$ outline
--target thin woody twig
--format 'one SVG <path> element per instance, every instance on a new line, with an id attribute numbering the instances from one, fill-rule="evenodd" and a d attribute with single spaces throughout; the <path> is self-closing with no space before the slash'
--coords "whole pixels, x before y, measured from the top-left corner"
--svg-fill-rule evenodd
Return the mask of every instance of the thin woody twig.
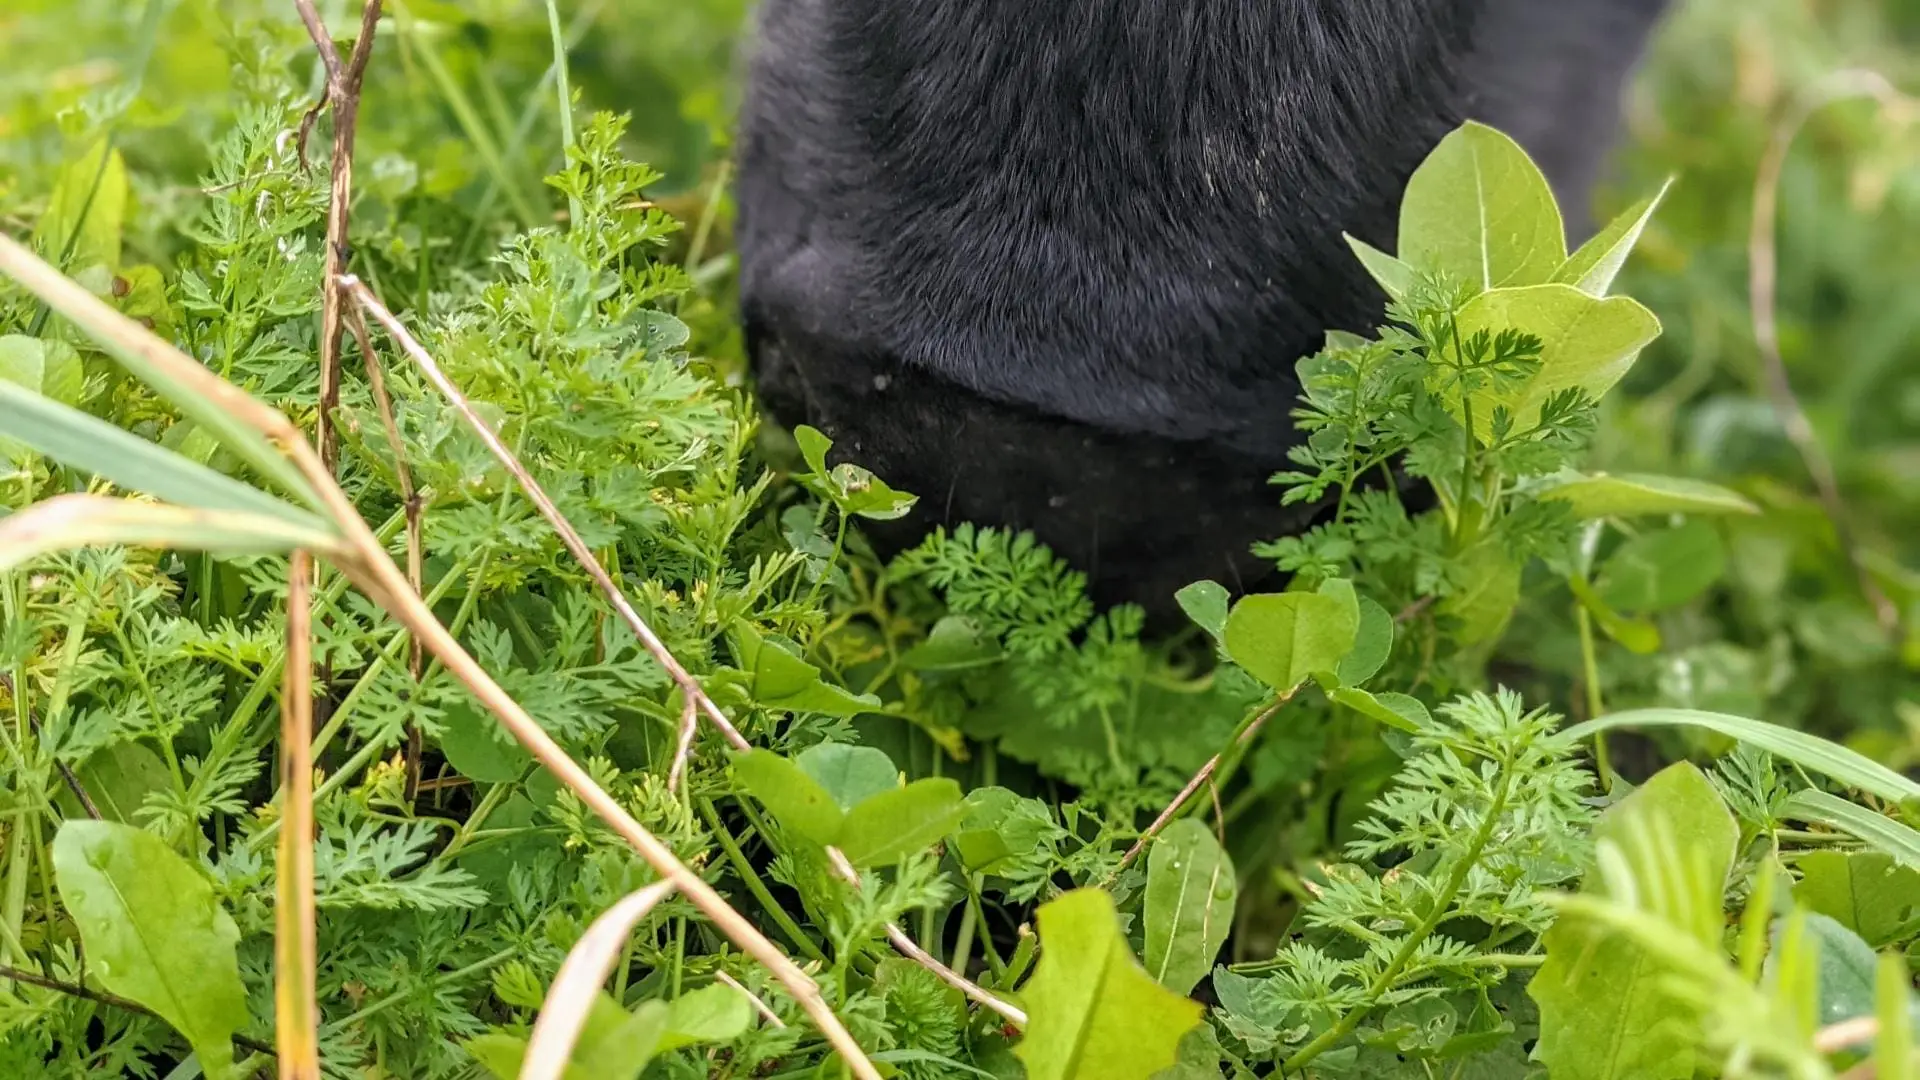
<path id="1" fill-rule="evenodd" d="M 397 318 L 358 279 L 349 275 L 340 280 L 341 287 L 385 330 L 465 420 L 497 460 L 501 462 L 595 582 L 628 627 L 678 686 L 684 698 L 679 734 L 679 744 L 669 776 L 669 787 L 676 790 L 683 774 L 696 710 L 705 714 L 733 747 L 745 751 L 752 747 L 635 610 L 613 578 L 521 462 L 473 409 L 471 404 Z"/>
<path id="2" fill-rule="evenodd" d="M 158 1017 L 157 1013 L 135 1001 L 112 994 L 93 990 L 83 985 L 67 982 L 5 965 L 0 965 L 0 981 L 10 981 L 54 991 L 81 999 L 150 1017 Z M 249 1051 L 270 1055 L 277 1055 L 274 1045 L 236 1033 L 233 1037 L 234 1043 Z"/>
<path id="3" fill-rule="evenodd" d="M 332 107 L 334 125 L 322 292 L 321 359 L 317 435 L 322 460 L 330 472 L 337 466 L 337 437 L 333 418 L 338 406 L 344 299 L 338 283 L 349 259 L 348 233 L 354 149 L 360 93 L 381 12 L 381 0 L 365 0 L 359 35 L 350 56 L 344 63 L 311 0 L 293 0 L 326 70 L 326 87 L 321 99 L 301 120 L 297 144 L 302 165 L 306 165 L 306 146 L 315 120 L 323 107 Z"/>
<path id="4" fill-rule="evenodd" d="M 1137 859 L 1151 841 L 1172 822 L 1185 805 L 1203 786 L 1208 784 L 1230 750 L 1248 745 L 1264 726 L 1297 692 L 1300 687 L 1294 687 L 1253 717 L 1238 734 L 1228 748 L 1213 755 L 1196 773 L 1128 850 L 1108 878 L 1108 883 Z"/>
<path id="5" fill-rule="evenodd" d="M 1910 103 L 1884 76 L 1869 70 L 1850 69 L 1836 72 L 1819 81 L 1795 103 L 1774 130 L 1757 173 L 1749 246 L 1751 318 L 1767 389 L 1774 410 L 1808 470 L 1839 543 L 1883 629 L 1892 634 L 1899 627 L 1900 613 L 1861 559 L 1835 471 L 1794 390 L 1781 352 L 1777 320 L 1777 223 L 1780 185 L 1788 153 L 1800 130 L 1816 112 L 1839 101 L 1863 97 L 1873 98 L 1886 110 Z"/>
<path id="6" fill-rule="evenodd" d="M 966 996 L 1017 1025 L 1025 1027 L 1029 1019 L 1024 1011 L 990 993 L 924 950 L 895 923 L 889 922 L 884 927 L 889 940 L 899 952 L 923 966 Z M 826 852 L 830 862 L 837 874 L 857 890 L 860 884 L 858 874 L 844 854 L 837 847 L 827 846 Z"/>
<path id="7" fill-rule="evenodd" d="M 345 308 L 346 320 L 356 340 L 389 449 L 393 457 L 396 482 L 401 497 L 405 523 L 407 577 L 416 595 L 424 595 L 422 497 L 415 486 L 379 358 L 375 351 L 363 316 L 357 305 Z M 407 731 L 405 798 L 410 802 L 419 794 L 424 747 L 422 734 L 417 725 L 409 724 Z M 409 674 L 417 684 L 424 672 L 424 651 L 419 639 L 408 637 Z"/>

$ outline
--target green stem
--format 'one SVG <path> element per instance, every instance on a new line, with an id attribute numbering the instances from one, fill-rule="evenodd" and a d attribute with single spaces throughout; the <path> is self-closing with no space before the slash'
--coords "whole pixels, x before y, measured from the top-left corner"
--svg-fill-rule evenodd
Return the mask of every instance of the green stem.
<path id="1" fill-rule="evenodd" d="M 1597 657 L 1597 650 L 1591 615 L 1586 606 L 1576 597 L 1574 606 L 1582 657 L 1584 687 L 1589 719 L 1598 719 L 1604 712 L 1604 703 Z M 1604 732 L 1596 732 L 1593 739 L 1595 762 L 1603 790 L 1611 790 L 1615 777 Z"/>
<path id="2" fill-rule="evenodd" d="M 773 896 L 720 818 L 711 800 L 703 797 L 695 805 L 736 872 L 769 916 L 798 949 L 810 959 L 824 963 L 826 959 L 825 953 L 799 926 Z"/>
<path id="3" fill-rule="evenodd" d="M 1450 913 L 1452 903 L 1500 823 L 1513 779 L 1509 763 L 1502 763 L 1499 782 L 1484 818 L 1467 849 L 1456 863 L 1439 892 L 1429 913 L 1409 935 L 1365 992 L 1365 1003 L 1351 1010 L 1331 1027 L 1287 1059 L 1282 1068 L 1283 1073 L 1295 1073 L 1343 1039 L 1376 1005 L 1383 994 L 1392 987 L 1424 942 Z"/>

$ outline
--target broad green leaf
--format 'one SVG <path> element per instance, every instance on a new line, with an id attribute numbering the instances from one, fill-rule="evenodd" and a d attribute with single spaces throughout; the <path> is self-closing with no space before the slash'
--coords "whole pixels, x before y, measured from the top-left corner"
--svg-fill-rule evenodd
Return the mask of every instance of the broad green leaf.
<path id="1" fill-rule="evenodd" d="M 1877 955 L 1860 937 L 1832 918 L 1817 913 L 1803 912 L 1806 940 L 1814 947 L 1818 990 L 1818 1025 L 1825 1026 L 1858 1017 L 1874 1015 Z M 1775 920 L 1773 940 L 1777 954 L 1785 920 Z"/>
<path id="2" fill-rule="evenodd" d="M 1398 257 L 1418 272 L 1443 272 L 1481 290 L 1549 282 L 1567 258 L 1564 222 L 1546 178 L 1521 147 L 1504 133 L 1471 121 L 1446 137 L 1412 176 L 1403 199 L 1399 224 Z"/>
<path id="3" fill-rule="evenodd" d="M 134 824 L 136 814 L 149 793 L 171 789 L 171 775 L 158 753 L 139 742 L 121 742 L 94 752 L 75 769 L 76 778 L 94 806 L 106 820 Z M 78 819 L 87 815 L 79 800 L 63 783 L 55 787 L 60 807 L 66 817 Z"/>
<path id="4" fill-rule="evenodd" d="M 1596 593 L 1613 609 L 1637 613 L 1649 613 L 1671 609 L 1691 601 L 1712 587 L 1724 574 L 1728 564 L 1726 546 L 1718 530 L 1707 521 L 1693 520 L 1675 528 L 1645 532 L 1628 539 L 1607 558 L 1596 575 Z"/>
<path id="5" fill-rule="evenodd" d="M 310 530 L 330 532 L 331 528 L 323 519 L 232 478 L 165 449 L 84 412 L 0 378 L 0 435 L 15 439 L 64 464 L 98 474 L 127 489 L 146 493 L 182 506 L 219 510 L 234 510 L 269 517 Z"/>
<path id="6" fill-rule="evenodd" d="M 10 238 L 0 234 L 0 274 L 15 281 L 68 320 L 186 415 L 218 435 L 223 445 L 315 512 L 326 513 L 327 505 L 293 463 L 256 426 L 254 419 L 278 415 L 87 291 Z"/>
<path id="7" fill-rule="evenodd" d="M 99 265 L 116 270 L 120 264 L 122 235 L 129 193 L 128 173 L 121 155 L 103 135 L 60 170 L 46 208 L 34 231 L 35 246 L 71 271 Z"/>
<path id="8" fill-rule="evenodd" d="M 215 554 L 280 554 L 300 547 L 326 554 L 336 549 L 336 538 L 325 532 L 310 531 L 277 519 L 247 513 L 183 508 L 94 495 L 73 494 L 55 497 L 0 519 L 0 573 L 43 555 L 90 546 L 119 545 L 204 551 Z"/>
<path id="9" fill-rule="evenodd" d="M 65 342 L 17 335 L 0 336 L 0 383 L 11 383 L 63 405 L 77 405 L 84 388 L 84 366 L 77 352 Z"/>
<path id="10" fill-rule="evenodd" d="M 1354 687 L 1340 687 L 1329 696 L 1335 703 L 1352 709 L 1392 728 L 1411 734 L 1419 734 L 1431 726 L 1431 714 L 1420 701 L 1407 695 L 1390 692 L 1373 693 Z"/>
<path id="11" fill-rule="evenodd" d="M 1354 648 L 1337 666 L 1336 675 L 1344 686 L 1362 685 L 1380 671 L 1390 657 L 1395 634 L 1393 616 L 1381 605 L 1370 598 L 1360 597 L 1358 601 L 1359 619 Z"/>
<path id="12" fill-rule="evenodd" d="M 1111 898 L 1102 891 L 1084 888 L 1071 891 L 1040 907 L 1037 916 L 1041 954 L 1037 969 L 1020 994 L 1030 1017 L 1025 1036 L 1014 1051 L 1024 1064 L 1028 1080 L 1145 1080 L 1175 1062 L 1182 1037 L 1202 1021 L 1201 1006 L 1153 982 L 1127 949 Z"/>
<path id="13" fill-rule="evenodd" d="M 1459 586 L 1437 606 L 1438 613 L 1458 620 L 1453 635 L 1460 644 L 1471 646 L 1495 640 L 1504 632 L 1520 599 L 1522 566 L 1512 559 L 1503 544 L 1489 538 L 1471 548 L 1458 560 Z"/>
<path id="14" fill-rule="evenodd" d="M 1625 728 L 1694 727 L 1719 733 L 1785 759 L 1842 784 L 1897 803 L 1920 798 L 1920 784 L 1852 750 L 1813 735 L 1761 721 L 1719 713 L 1680 709 L 1645 709 L 1617 713 L 1564 728 L 1557 737 L 1567 741 L 1579 742 L 1597 733 Z"/>
<path id="15" fill-rule="evenodd" d="M 911 671 L 940 672 L 974 669 L 999 662 L 1003 657 L 1003 651 L 997 639 L 985 632 L 977 621 L 967 616 L 947 615 L 935 622 L 926 640 L 901 653 L 900 664 Z"/>
<path id="16" fill-rule="evenodd" d="M 1739 493 L 1712 483 L 1682 478 L 1637 474 L 1610 475 L 1602 473 L 1572 478 L 1534 492 L 1539 498 L 1561 500 L 1571 504 L 1575 516 L 1583 520 L 1670 514 L 1758 514 L 1759 508 Z"/>
<path id="17" fill-rule="evenodd" d="M 1563 915 L 1543 936 L 1547 959 L 1526 990 L 1540 1007 L 1540 1037 L 1535 1053 L 1557 1080 L 1675 1080 L 1693 1075 L 1697 1020 L 1686 1006 L 1662 988 L 1663 960 L 1634 940 L 1582 919 Z M 1653 867 L 1663 881 L 1641 883 L 1643 892 L 1670 900 L 1675 928 L 1717 944 L 1722 889 L 1739 838 L 1736 823 L 1710 782 L 1695 767 L 1684 763 L 1667 768 L 1604 813 L 1595 829 L 1595 841 L 1625 849 L 1637 868 Z M 1603 877 L 1593 873 L 1583 886 L 1583 892 L 1607 892 Z"/>
<path id="18" fill-rule="evenodd" d="M 1541 341 L 1540 367 L 1526 382 L 1514 387 L 1480 389 L 1473 394 L 1475 434 L 1484 442 L 1490 441 L 1495 410 L 1503 407 L 1511 414 L 1515 432 L 1527 432 L 1538 423 L 1540 408 L 1552 395 L 1578 388 L 1596 401 L 1601 398 L 1630 370 L 1642 350 L 1660 335 L 1660 323 L 1653 313 L 1634 300 L 1622 297 L 1599 299 L 1567 285 L 1545 284 L 1521 288 L 1496 289 L 1471 299 L 1461 310 L 1455 323 L 1463 340 L 1485 331 L 1496 336 L 1509 328 L 1537 337 Z M 1448 407 L 1461 415 L 1456 399 Z"/>
<path id="19" fill-rule="evenodd" d="M 834 503 L 842 512 L 875 520 L 890 520 L 905 516 L 917 502 L 917 496 L 895 490 L 866 469 L 849 463 L 828 467 L 825 458 L 833 443 L 827 436 L 810 426 L 800 425 L 793 433 L 809 470 L 809 475 L 800 478 L 807 487 Z"/>
<path id="20" fill-rule="evenodd" d="M 1186 995 L 1211 968 L 1231 926 L 1237 895 L 1237 881 L 1231 860 L 1206 825 L 1197 818 L 1182 818 L 1169 825 L 1154 843 L 1149 855 L 1144 917 L 1144 956 L 1147 972 L 1165 988 Z"/>
<path id="21" fill-rule="evenodd" d="M 1218 643 L 1222 641 L 1230 607 L 1230 597 L 1226 588 L 1210 580 L 1203 580 L 1186 586 L 1177 592 L 1175 598 L 1184 613 L 1198 626 L 1204 630 Z"/>
<path id="22" fill-rule="evenodd" d="M 723 984 L 717 983 L 686 993 L 669 1003 L 665 1029 L 659 1043 L 659 1051 L 664 1052 L 690 1045 L 727 1042 L 744 1034 L 753 1023 L 754 1011 L 752 1005 L 741 992 Z"/>
<path id="23" fill-rule="evenodd" d="M 497 723 L 466 701 L 448 705 L 438 743 L 449 764 L 463 776 L 478 783 L 505 783 L 518 779 L 532 762 L 531 755 L 517 743 L 499 737 Z"/>
<path id="24" fill-rule="evenodd" d="M 957 829 L 969 810 L 957 782 L 950 778 L 927 778 L 867 798 L 847 814 L 836 845 L 855 867 L 887 866 L 926 849 Z"/>
<path id="25" fill-rule="evenodd" d="M 735 756 L 732 763 L 735 776 L 785 827 L 818 844 L 833 844 L 838 837 L 845 817 L 831 794 L 797 764 L 768 750 L 756 749 Z"/>
<path id="26" fill-rule="evenodd" d="M 1908 939 L 1920 926 L 1920 872 L 1881 852 L 1846 852 L 1826 850 L 1804 853 L 1796 863 L 1802 877 L 1793 889 L 1794 900 L 1814 912 L 1834 919 L 1864 939 L 1870 947 L 1878 949 Z"/>
<path id="27" fill-rule="evenodd" d="M 1857 804 L 1822 791 L 1809 789 L 1797 792 L 1787 800 L 1782 813 L 1792 819 L 1826 825 L 1866 842 L 1876 850 L 1911 868 L 1920 869 L 1920 832 L 1901 822 Z"/>
<path id="28" fill-rule="evenodd" d="M 240 979 L 237 955 L 238 927 L 217 900 L 207 879 L 155 836 L 131 825 L 104 821 L 72 820 L 62 823 L 52 845 L 54 872 L 61 900 L 78 928 L 91 973 L 106 990 L 147 1007 L 185 1035 L 210 1079 L 236 1077 L 231 1037 L 248 1022 L 245 988 Z"/>
<path id="29" fill-rule="evenodd" d="M 881 701 L 873 695 L 858 695 L 823 681 L 818 670 L 799 657 L 768 641 L 746 621 L 736 621 L 730 635 L 736 660 L 749 679 L 749 692 L 755 702 L 767 709 L 818 713 L 834 716 L 852 716 L 880 707 Z"/>
<path id="30" fill-rule="evenodd" d="M 967 869 L 974 872 L 993 873 L 1003 860 L 1034 851 L 1059 832 L 1047 804 L 1037 799 L 1021 796 L 1003 787 L 982 787 L 968 791 L 966 797 L 969 810 L 953 840 L 954 851 Z"/>
<path id="31" fill-rule="evenodd" d="M 1673 183 L 1670 178 L 1655 195 L 1643 200 L 1620 215 L 1567 259 L 1553 277 L 1554 282 L 1571 285 L 1598 298 L 1606 295 Z"/>
<path id="32" fill-rule="evenodd" d="M 1358 620 L 1351 606 L 1334 597 L 1321 594 L 1289 593 L 1245 596 L 1234 607 L 1225 624 L 1224 641 L 1229 656 L 1247 672 L 1275 690 L 1288 691 L 1316 673 L 1331 673 L 1353 647 Z"/>
<path id="33" fill-rule="evenodd" d="M 817 781 L 832 797 L 841 810 L 850 811 L 866 798 L 900 787 L 899 770 L 885 752 L 874 748 L 838 743 L 822 743 L 804 750 L 794 758 L 794 763 Z"/>
<path id="34" fill-rule="evenodd" d="M 1413 268 L 1398 258 L 1387 254 L 1349 234 L 1343 234 L 1350 248 L 1370 274 L 1392 300 L 1398 301 L 1413 287 L 1415 277 Z"/>

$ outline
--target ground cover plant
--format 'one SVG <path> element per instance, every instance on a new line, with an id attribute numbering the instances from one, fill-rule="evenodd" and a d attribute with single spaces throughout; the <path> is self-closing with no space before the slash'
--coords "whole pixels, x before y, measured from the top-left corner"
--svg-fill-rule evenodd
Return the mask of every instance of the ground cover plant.
<path id="1" fill-rule="evenodd" d="M 1236 600 L 1211 581 L 1181 591 L 1187 631 L 1150 637 L 1137 609 L 1095 610 L 1073 570 L 1025 536 L 961 525 L 884 562 L 863 544 L 861 523 L 907 513 L 915 496 L 832 454 L 823 435 L 759 423 L 729 313 L 722 72 L 734 4 L 660 6 L 643 32 L 593 5 L 79 3 L 0 11 L 17 68 L 0 87 L 0 1076 L 1193 1078 L 1310 1075 L 1629 1077 L 1910 1074 L 1920 897 L 1915 672 L 1911 355 L 1897 229 L 1916 207 L 1894 84 L 1832 71 L 1917 25 L 1906 6 L 1695 4 L 1649 72 L 1619 213 L 1575 251 L 1545 181 L 1504 134 L 1468 124 L 1440 145 L 1406 191 L 1396 258 L 1355 243 L 1387 313 L 1300 362 L 1303 444 L 1273 497 L 1326 503 L 1319 527 L 1260 547 L 1281 572 L 1269 591 Z M 1823 153 L 1782 154 L 1800 105 L 1843 92 L 1866 99 L 1808 121 Z M 1754 261 L 1778 269 L 1759 306 L 1777 329 L 1751 330 Z M 1823 470 L 1777 419 L 1803 408 Z M 626 115 L 639 85 L 681 110 Z"/>

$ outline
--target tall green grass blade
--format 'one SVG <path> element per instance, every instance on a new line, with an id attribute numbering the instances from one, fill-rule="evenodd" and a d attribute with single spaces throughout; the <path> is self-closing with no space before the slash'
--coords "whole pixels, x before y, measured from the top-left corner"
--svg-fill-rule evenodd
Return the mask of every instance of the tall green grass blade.
<path id="1" fill-rule="evenodd" d="M 56 497 L 0 519 L 0 574 L 43 555 L 93 546 L 114 545 L 197 550 L 215 554 L 273 554 L 304 548 L 327 554 L 337 549 L 337 539 L 327 533 L 289 524 L 279 519 L 244 512 L 195 509 L 93 495 L 76 494 Z"/>
<path id="2" fill-rule="evenodd" d="M 1724 714 L 1684 709 L 1644 709 L 1613 714 L 1563 729 L 1558 737 L 1570 741 L 1579 741 L 1604 732 L 1625 728 L 1694 727 L 1722 734 L 1779 756 L 1851 788 L 1898 802 L 1920 798 L 1920 784 L 1856 752 L 1822 738 L 1758 720 Z"/>
<path id="3" fill-rule="evenodd" d="M 325 533 L 331 532 L 325 521 L 268 494 L 88 414 L 8 382 L 0 381 L 0 435 L 10 437 L 59 462 L 97 474 L 127 489 L 147 493 L 171 503 L 205 509 L 240 511 L 275 518 L 288 524 Z"/>
<path id="4" fill-rule="evenodd" d="M 1902 823 L 1870 809 L 1822 791 L 1804 790 L 1794 794 L 1786 803 L 1784 811 L 1787 816 L 1800 820 L 1829 826 L 1865 842 L 1875 849 L 1910 867 L 1920 869 L 1920 832 Z"/>
<path id="5" fill-rule="evenodd" d="M 19 243 L 0 235 L 0 275 L 11 278 L 70 321 L 186 415 L 216 435 L 222 444 L 282 489 L 323 514 L 326 506 L 291 461 L 268 439 L 254 419 L 276 413 L 217 376 L 60 273 Z"/>

